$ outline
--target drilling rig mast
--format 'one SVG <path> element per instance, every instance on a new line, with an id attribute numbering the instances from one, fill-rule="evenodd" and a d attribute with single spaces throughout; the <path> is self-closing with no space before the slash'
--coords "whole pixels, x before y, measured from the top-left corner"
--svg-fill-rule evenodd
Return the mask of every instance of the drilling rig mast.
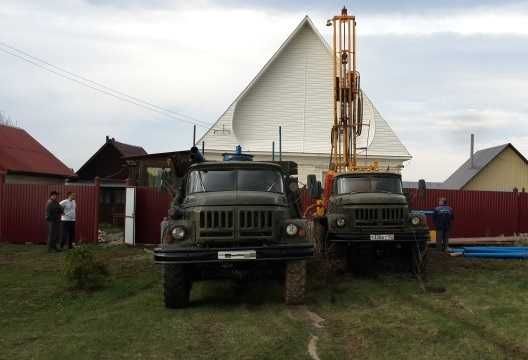
<path id="1" fill-rule="evenodd" d="M 327 21 L 327 25 L 333 27 L 333 51 L 334 97 L 333 126 L 331 132 L 331 152 L 329 169 L 338 173 L 356 171 L 358 167 L 357 151 L 358 147 L 357 140 L 362 132 L 363 125 L 362 93 L 360 87 L 360 76 L 357 70 L 356 51 L 356 24 L 355 17 L 348 14 L 347 7 L 343 7 L 340 14 Z"/>

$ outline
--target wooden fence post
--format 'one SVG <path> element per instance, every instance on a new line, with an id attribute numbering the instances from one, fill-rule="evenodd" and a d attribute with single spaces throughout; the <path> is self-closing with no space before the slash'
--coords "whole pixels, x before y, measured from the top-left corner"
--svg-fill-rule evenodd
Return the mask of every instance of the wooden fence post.
<path id="1" fill-rule="evenodd" d="M 96 245 L 98 241 L 99 229 L 99 217 L 100 195 L 100 179 L 99 177 L 95 177 L 94 181 L 95 189 L 95 200 L 94 219 L 93 240 Z"/>

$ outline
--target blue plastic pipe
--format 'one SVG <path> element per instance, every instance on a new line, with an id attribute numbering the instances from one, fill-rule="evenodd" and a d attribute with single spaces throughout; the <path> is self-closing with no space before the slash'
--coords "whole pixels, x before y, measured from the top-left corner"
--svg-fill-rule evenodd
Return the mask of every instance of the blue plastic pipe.
<path id="1" fill-rule="evenodd" d="M 468 253 L 464 252 L 464 257 L 481 258 L 507 259 L 528 259 L 528 252 L 496 252 L 486 253 L 482 252 Z"/>
<path id="2" fill-rule="evenodd" d="M 491 247 L 463 247 L 462 249 L 465 253 L 469 252 L 473 253 L 480 252 L 488 253 L 495 252 L 528 252 L 528 247 L 520 247 L 522 246 L 516 247 L 512 246 L 498 247 L 493 247 L 489 246 Z"/>

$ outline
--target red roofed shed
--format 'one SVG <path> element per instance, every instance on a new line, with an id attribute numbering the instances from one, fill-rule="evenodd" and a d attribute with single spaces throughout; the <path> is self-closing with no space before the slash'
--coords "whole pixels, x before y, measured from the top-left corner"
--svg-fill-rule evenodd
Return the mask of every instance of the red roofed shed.
<path id="1" fill-rule="evenodd" d="M 35 139 L 29 133 L 22 129 L 10 126 L 0 125 L 0 171 L 6 175 L 5 181 L 8 183 L 62 183 L 68 178 L 72 178 L 76 176 L 74 172 L 63 163 Z"/>

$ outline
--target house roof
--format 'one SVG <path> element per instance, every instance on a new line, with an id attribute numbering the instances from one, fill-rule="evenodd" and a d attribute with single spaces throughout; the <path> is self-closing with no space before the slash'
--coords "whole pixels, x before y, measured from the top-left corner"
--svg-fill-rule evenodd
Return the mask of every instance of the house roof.
<path id="1" fill-rule="evenodd" d="M 106 147 L 111 146 L 115 148 L 120 154 L 122 158 L 137 156 L 147 155 L 147 153 L 143 147 L 122 143 L 117 141 L 113 138 L 107 136 L 105 144 L 98 149 L 77 171 L 78 174 L 95 159 Z"/>
<path id="2" fill-rule="evenodd" d="M 474 161 L 474 167 L 471 166 L 471 158 L 462 164 L 444 183 L 445 188 L 454 189 L 460 189 L 464 186 L 496 158 L 496 157 L 507 149 L 510 148 L 517 153 L 517 155 L 527 163 L 528 161 L 511 143 L 501 145 L 484 149 L 476 152 L 473 157 Z"/>
<path id="3" fill-rule="evenodd" d="M 75 177 L 74 172 L 63 163 L 42 145 L 25 130 L 15 127 L 0 125 L 0 169 L 9 172 L 69 177 Z"/>
<path id="4" fill-rule="evenodd" d="M 315 154 L 328 155 L 330 144 L 329 137 L 333 121 L 332 116 L 333 112 L 332 49 L 321 35 L 307 15 L 299 24 L 264 66 L 200 140 L 205 142 L 206 151 L 227 151 L 240 143 L 249 152 L 271 152 L 271 141 L 277 142 L 278 127 L 282 125 L 283 133 L 282 151 L 286 153 L 295 154 Z M 410 159 L 411 155 L 384 119 L 368 97 L 364 94 L 364 123 L 370 123 L 370 127 L 365 127 L 362 135 L 358 141 L 361 147 L 367 147 L 367 154 L 373 157 Z M 262 89 L 272 86 L 272 91 Z"/>
<path id="5" fill-rule="evenodd" d="M 141 147 L 118 142 L 114 140 L 113 144 L 117 150 L 121 153 L 123 157 L 141 156 L 146 155 L 147 155 L 147 152 Z"/>
<path id="6" fill-rule="evenodd" d="M 137 160 L 150 159 L 165 158 L 178 155 L 188 155 L 190 154 L 190 150 L 182 150 L 184 151 L 179 151 L 167 152 L 157 153 L 138 155 L 128 156 L 124 157 L 126 161 L 127 160 Z"/>

